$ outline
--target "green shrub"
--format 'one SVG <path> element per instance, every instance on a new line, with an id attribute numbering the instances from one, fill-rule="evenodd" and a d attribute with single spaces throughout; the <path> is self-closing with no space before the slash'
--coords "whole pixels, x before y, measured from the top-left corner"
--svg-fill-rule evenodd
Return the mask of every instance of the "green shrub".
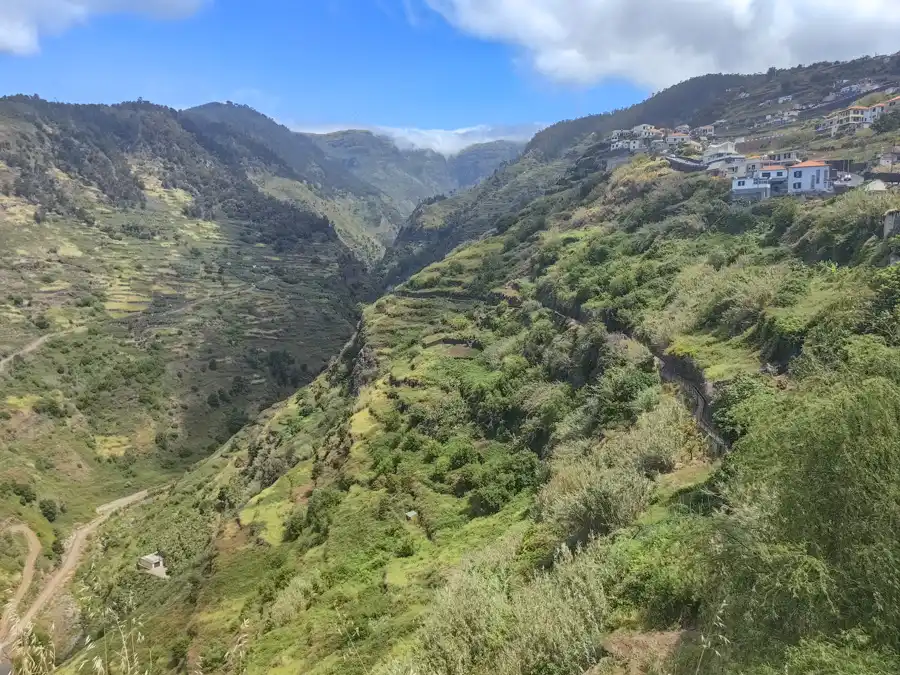
<path id="1" fill-rule="evenodd" d="M 51 523 L 55 521 L 58 515 L 59 509 L 57 502 L 51 499 L 42 499 L 39 503 L 39 509 L 44 517 Z"/>

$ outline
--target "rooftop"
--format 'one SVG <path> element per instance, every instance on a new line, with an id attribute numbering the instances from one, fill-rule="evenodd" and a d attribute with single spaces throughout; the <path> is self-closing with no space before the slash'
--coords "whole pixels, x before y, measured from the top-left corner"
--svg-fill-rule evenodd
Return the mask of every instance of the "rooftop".
<path id="1" fill-rule="evenodd" d="M 770 165 L 761 167 L 760 171 L 783 171 L 787 169 L 783 166 L 775 165 Z"/>
<path id="2" fill-rule="evenodd" d="M 794 165 L 793 168 L 799 168 L 822 167 L 826 167 L 829 165 L 822 161 L 817 161 L 809 160 Z"/>

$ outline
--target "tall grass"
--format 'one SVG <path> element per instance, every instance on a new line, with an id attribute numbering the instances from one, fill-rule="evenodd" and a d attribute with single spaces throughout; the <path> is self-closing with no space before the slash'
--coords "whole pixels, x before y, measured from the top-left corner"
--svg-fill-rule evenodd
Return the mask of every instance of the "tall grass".
<path id="1" fill-rule="evenodd" d="M 772 402 L 768 415 L 758 421 L 735 446 L 730 479 L 723 492 L 730 508 L 719 529 L 718 574 L 710 580 L 708 606 L 727 605 L 721 621 L 730 643 L 715 668 L 711 663 L 708 672 L 735 672 L 754 663 L 791 661 L 805 640 L 833 644 L 849 631 L 857 631 L 872 650 L 895 655 L 900 649 L 896 626 L 900 624 L 900 587 L 897 582 L 900 553 L 896 532 L 900 516 L 900 445 L 900 388 L 885 379 L 871 379 L 859 383 L 805 387 L 787 401 Z M 871 672 L 849 666 L 845 669 L 799 670 L 788 672 Z"/>
<path id="2" fill-rule="evenodd" d="M 465 564 L 436 596 L 412 654 L 383 665 L 381 675 L 577 675 L 609 659 L 602 642 L 623 617 L 646 613 L 647 619 L 668 627 L 697 596 L 701 574 L 697 565 L 683 563 L 701 550 L 686 550 L 683 540 L 694 541 L 690 528 L 665 528 L 644 539 L 604 537 L 632 523 L 651 501 L 656 473 L 670 470 L 696 453 L 700 442 L 690 416 L 672 396 L 666 395 L 655 409 L 640 416 L 634 427 L 603 440 L 573 442 L 556 449 L 553 476 L 537 497 L 537 518 L 560 540 L 580 547 L 560 545 L 552 568 L 523 577 L 518 557 L 523 545 L 522 537 L 510 537 Z"/>
<path id="3" fill-rule="evenodd" d="M 677 463 L 687 460 L 702 447 L 689 414 L 673 396 L 663 396 L 656 407 L 640 416 L 635 426 L 626 431 L 612 434 L 602 441 L 581 441 L 567 444 L 557 450 L 551 479 L 540 491 L 536 504 L 537 518 L 548 525 L 557 536 L 572 545 L 585 542 L 592 536 L 605 535 L 628 524 L 647 507 L 653 492 L 654 475 L 671 471 Z"/>
<path id="4" fill-rule="evenodd" d="M 563 555 L 553 573 L 541 573 L 527 584 L 516 577 L 513 562 L 520 541 L 510 538 L 458 572 L 437 596 L 420 636 L 421 643 L 414 655 L 385 665 L 378 672 L 384 675 L 472 675 L 491 673 L 499 675 L 535 675 L 547 673 L 580 673 L 601 658 L 607 600 L 603 585 L 595 583 L 600 562 L 596 557 Z"/>

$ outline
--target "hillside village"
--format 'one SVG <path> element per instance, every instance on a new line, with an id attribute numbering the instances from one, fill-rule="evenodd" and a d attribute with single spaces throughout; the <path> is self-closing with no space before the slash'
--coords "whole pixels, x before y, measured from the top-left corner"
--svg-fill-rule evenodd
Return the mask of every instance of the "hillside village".
<path id="1" fill-rule="evenodd" d="M 868 141 L 877 140 L 878 125 L 894 130 L 900 128 L 900 87 L 867 79 L 854 83 L 844 80 L 835 83 L 834 90 L 817 102 L 795 103 L 793 95 L 788 94 L 756 104 L 758 108 L 775 108 L 773 112 L 759 113 L 739 120 L 723 118 L 701 126 L 679 125 L 671 129 L 645 124 L 610 132 L 603 140 L 612 155 L 647 153 L 666 157 L 674 168 L 683 171 L 702 171 L 731 180 L 733 197 L 744 201 L 757 201 L 785 195 L 800 197 L 826 196 L 852 189 L 891 190 L 900 183 L 900 174 L 893 173 L 894 165 L 900 163 L 900 146 L 886 141 L 873 151 Z M 750 96 L 745 92 L 738 92 L 734 101 L 742 101 Z M 834 109 L 835 104 L 853 100 L 855 104 Z M 885 124 L 890 119 L 897 123 Z"/>

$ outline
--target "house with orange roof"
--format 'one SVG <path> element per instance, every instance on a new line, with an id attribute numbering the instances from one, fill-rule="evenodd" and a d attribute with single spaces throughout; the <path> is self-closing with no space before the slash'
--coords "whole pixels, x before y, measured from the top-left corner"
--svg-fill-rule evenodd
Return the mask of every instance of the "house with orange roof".
<path id="1" fill-rule="evenodd" d="M 818 130 L 829 133 L 833 136 L 843 132 L 854 131 L 862 127 L 866 124 L 866 119 L 869 108 L 862 106 L 851 106 L 845 109 L 837 111 L 826 117 L 822 125 Z"/>
<path id="2" fill-rule="evenodd" d="M 900 96 L 896 96 L 888 100 L 875 104 L 867 109 L 865 116 L 865 121 L 866 125 L 870 125 L 876 121 L 885 114 L 889 114 L 900 110 Z"/>
<path id="3" fill-rule="evenodd" d="M 831 179 L 831 167 L 823 161 L 811 160 L 792 165 L 789 170 L 788 193 L 792 195 L 818 194 L 834 192 L 833 183 Z"/>

